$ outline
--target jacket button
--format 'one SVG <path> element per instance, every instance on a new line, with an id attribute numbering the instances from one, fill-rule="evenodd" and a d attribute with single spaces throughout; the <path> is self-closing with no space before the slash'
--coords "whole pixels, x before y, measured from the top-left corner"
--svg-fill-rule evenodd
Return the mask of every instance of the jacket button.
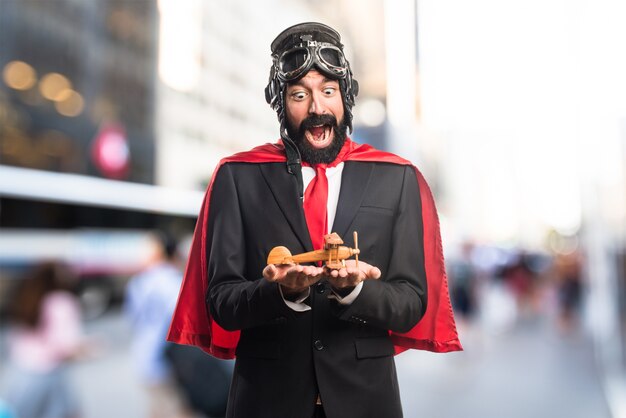
<path id="1" fill-rule="evenodd" d="M 315 349 L 319 351 L 323 350 L 325 348 L 321 340 L 315 340 L 314 345 Z"/>
<path id="2" fill-rule="evenodd" d="M 322 283 L 317 283 L 316 288 L 317 293 L 320 294 L 324 294 L 326 291 L 326 286 Z"/>

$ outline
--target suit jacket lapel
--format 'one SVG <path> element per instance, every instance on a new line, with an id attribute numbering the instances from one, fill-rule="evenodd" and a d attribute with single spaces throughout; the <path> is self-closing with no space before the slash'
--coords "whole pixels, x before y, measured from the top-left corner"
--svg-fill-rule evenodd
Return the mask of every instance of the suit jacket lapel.
<path id="1" fill-rule="evenodd" d="M 308 230 L 302 204 L 298 196 L 296 177 L 287 172 L 284 164 L 259 164 L 260 170 L 274 198 L 277 202 L 285 218 L 303 247 L 307 251 L 311 251 L 313 247 Z"/>
<path id="2" fill-rule="evenodd" d="M 345 237 L 352 222 L 362 202 L 375 166 L 375 164 L 366 164 L 348 161 L 345 164 L 342 174 L 341 187 L 337 210 L 333 226 L 333 232 L 337 232 L 341 237 Z"/>

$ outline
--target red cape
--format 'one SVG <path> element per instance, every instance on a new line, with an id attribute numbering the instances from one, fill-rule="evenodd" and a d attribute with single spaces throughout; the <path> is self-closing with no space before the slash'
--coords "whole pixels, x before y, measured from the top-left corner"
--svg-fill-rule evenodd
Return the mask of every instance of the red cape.
<path id="1" fill-rule="evenodd" d="M 194 345 L 216 357 L 226 359 L 234 358 L 240 331 L 225 331 L 212 319 L 205 306 L 205 298 L 207 287 L 206 237 L 210 198 L 215 175 L 224 163 L 233 162 L 265 163 L 286 161 L 284 147 L 280 141 L 276 144 L 265 144 L 246 152 L 239 153 L 221 160 L 215 170 L 205 196 L 196 225 L 188 261 L 177 304 L 166 340 L 177 343 Z M 427 309 L 425 315 L 415 327 L 406 333 L 390 332 L 397 354 L 408 349 L 420 349 L 435 352 L 447 352 L 463 350 L 458 337 L 449 295 L 443 255 L 438 216 L 431 192 L 424 178 L 417 168 L 413 166 L 418 180 L 422 205 L 422 213 L 424 229 L 424 253 L 427 284 Z M 409 162 L 395 155 L 377 150 L 368 145 L 357 144 L 347 139 L 347 148 L 346 161 L 360 161 L 383 162 L 404 165 L 413 165 Z"/>

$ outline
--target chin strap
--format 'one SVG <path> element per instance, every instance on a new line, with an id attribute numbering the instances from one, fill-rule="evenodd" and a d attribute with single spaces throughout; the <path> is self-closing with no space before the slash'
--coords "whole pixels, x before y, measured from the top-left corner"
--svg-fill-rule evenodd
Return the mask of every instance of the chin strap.
<path id="1" fill-rule="evenodd" d="M 298 187 L 298 193 L 300 200 L 302 200 L 304 191 L 302 174 L 301 155 L 296 145 L 287 134 L 285 129 L 281 125 L 281 138 L 285 146 L 286 158 L 287 156 L 286 166 L 288 173 L 294 175 L 296 179 Z"/>

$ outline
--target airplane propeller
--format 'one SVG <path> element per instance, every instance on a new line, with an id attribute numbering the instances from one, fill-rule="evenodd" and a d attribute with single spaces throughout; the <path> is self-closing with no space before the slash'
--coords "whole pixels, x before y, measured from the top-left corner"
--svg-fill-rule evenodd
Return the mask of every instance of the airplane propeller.
<path id="1" fill-rule="evenodd" d="M 353 234 L 354 241 L 355 255 L 356 268 L 358 269 L 358 263 L 359 259 L 358 259 L 360 251 L 358 249 L 358 235 L 357 231 L 354 231 Z"/>

